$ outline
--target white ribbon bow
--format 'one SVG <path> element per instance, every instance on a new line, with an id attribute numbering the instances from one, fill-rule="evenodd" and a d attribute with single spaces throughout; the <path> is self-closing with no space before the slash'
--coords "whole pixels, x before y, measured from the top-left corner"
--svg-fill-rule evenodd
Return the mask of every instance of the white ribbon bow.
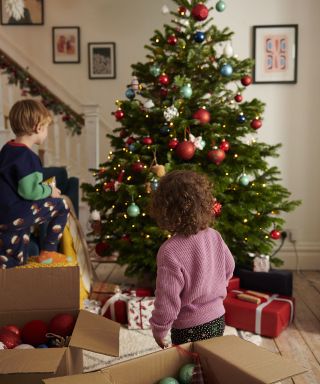
<path id="1" fill-rule="evenodd" d="M 195 147 L 200 150 L 204 150 L 203 149 L 205 146 L 205 142 L 202 138 L 202 136 L 195 137 L 195 136 L 190 133 L 189 135 L 189 139 L 193 144 L 194 142 Z"/>

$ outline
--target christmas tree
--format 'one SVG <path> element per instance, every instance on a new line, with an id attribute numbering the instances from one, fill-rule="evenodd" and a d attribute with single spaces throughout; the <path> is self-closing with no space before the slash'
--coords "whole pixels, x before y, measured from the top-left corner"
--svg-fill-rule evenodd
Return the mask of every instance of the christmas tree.
<path id="1" fill-rule="evenodd" d="M 256 99 L 250 101 L 245 99 L 244 91 L 252 82 L 251 73 L 253 63 L 251 59 L 239 60 L 233 53 L 231 41 L 233 33 L 227 28 L 219 32 L 210 15 L 224 10 L 225 4 L 222 0 L 218 1 L 214 9 L 208 5 L 208 1 L 190 0 L 174 0 L 178 8 L 170 13 L 173 17 L 171 24 L 165 24 L 163 33 L 157 29 L 147 46 L 146 62 L 132 65 L 134 77 L 125 92 L 126 99 L 117 101 L 117 110 L 113 113 L 118 125 L 109 136 L 113 150 L 99 169 L 93 170 L 96 184 L 83 184 L 84 199 L 95 212 L 95 218 L 99 225 L 94 227 L 96 250 L 101 256 L 119 252 L 118 263 L 127 265 L 126 273 L 130 275 L 149 273 L 155 274 L 157 250 L 170 234 L 159 229 L 147 213 L 152 190 L 156 189 L 160 178 L 167 172 L 176 169 L 189 169 L 206 174 L 213 184 L 215 227 L 221 234 L 234 256 L 238 266 L 250 266 L 252 259 L 249 255 L 254 253 L 271 255 L 271 263 L 281 265 L 281 260 L 271 254 L 277 239 L 281 238 L 281 229 L 285 223 L 280 213 L 292 211 L 300 202 L 289 200 L 290 192 L 279 184 L 280 173 L 277 167 L 268 165 L 267 158 L 278 156 L 279 145 L 268 145 L 257 140 L 257 133 L 263 124 L 264 103 Z"/>

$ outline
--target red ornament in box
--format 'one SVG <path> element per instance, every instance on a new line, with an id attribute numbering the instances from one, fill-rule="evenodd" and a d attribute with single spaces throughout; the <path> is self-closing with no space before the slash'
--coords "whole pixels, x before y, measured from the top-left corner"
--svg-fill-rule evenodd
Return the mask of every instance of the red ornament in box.
<path id="1" fill-rule="evenodd" d="M 117 121 L 118 121 L 122 120 L 125 116 L 125 114 L 123 110 L 119 109 L 114 113 L 114 114 Z"/>
<path id="2" fill-rule="evenodd" d="M 177 43 L 177 37 L 174 35 L 170 35 L 167 39 L 168 44 L 171 45 L 176 45 Z"/>
<path id="3" fill-rule="evenodd" d="M 202 108 L 199 109 L 199 110 L 194 113 L 192 117 L 200 122 L 200 124 L 205 124 L 209 123 L 211 119 L 211 115 L 210 114 L 206 109 Z"/>
<path id="4" fill-rule="evenodd" d="M 75 317 L 70 314 L 58 314 L 52 318 L 49 324 L 49 329 L 47 330 L 51 333 L 64 337 L 71 336 L 72 333 L 75 325 Z"/>
<path id="5" fill-rule="evenodd" d="M 144 163 L 143 163 L 139 161 L 138 161 L 134 163 L 133 163 L 131 167 L 132 170 L 137 173 L 141 173 L 144 169 Z"/>
<path id="6" fill-rule="evenodd" d="M 252 82 L 252 77 L 248 75 L 245 75 L 245 76 L 241 78 L 241 81 L 242 85 L 247 86 L 249 86 Z"/>
<path id="7" fill-rule="evenodd" d="M 209 11 L 207 7 L 203 4 L 201 3 L 199 3 L 193 7 L 192 12 L 191 12 L 194 19 L 198 21 L 202 21 L 206 19 L 208 17 Z"/>
<path id="8" fill-rule="evenodd" d="M 7 330 L 15 334 L 19 337 L 21 337 L 21 330 L 18 326 L 14 325 L 6 325 L 0 328 L 6 330 Z"/>
<path id="9" fill-rule="evenodd" d="M 251 124 L 250 124 L 253 129 L 259 129 L 262 125 L 262 121 L 259 119 L 255 119 L 251 121 Z"/>
<path id="10" fill-rule="evenodd" d="M 275 229 L 270 232 L 270 237 L 275 240 L 277 240 L 281 238 L 281 232 L 278 230 Z"/>
<path id="11" fill-rule="evenodd" d="M 219 146 L 220 149 L 224 151 L 228 151 L 230 149 L 230 145 L 228 141 L 224 139 L 223 139 L 220 145 Z"/>
<path id="12" fill-rule="evenodd" d="M 168 144 L 168 147 L 171 149 L 175 149 L 179 143 L 179 142 L 177 138 L 174 138 L 170 140 Z"/>
<path id="13" fill-rule="evenodd" d="M 179 143 L 175 148 L 175 152 L 178 157 L 183 160 L 189 160 L 194 156 L 195 152 L 195 145 L 190 141 L 184 140 L 184 141 Z"/>
<path id="14" fill-rule="evenodd" d="M 3 327 L 3 328 L 0 329 L 0 342 L 2 342 L 5 346 L 8 349 L 12 349 L 21 344 L 21 340 L 19 336 L 13 332 Z"/>
<path id="15" fill-rule="evenodd" d="M 221 149 L 214 149 L 210 151 L 209 151 L 207 155 L 208 160 L 216 164 L 217 165 L 222 164 L 220 163 L 224 160 L 226 156 L 225 152 Z"/>
<path id="16" fill-rule="evenodd" d="M 170 80 L 169 81 L 169 76 L 165 74 L 161 74 L 158 78 L 158 82 L 163 85 L 168 85 Z"/>
<path id="17" fill-rule="evenodd" d="M 152 145 L 153 143 L 153 139 L 151 137 L 147 136 L 148 137 L 144 137 L 142 140 L 143 144 L 148 145 Z"/>
<path id="18" fill-rule="evenodd" d="M 45 344 L 48 340 L 47 341 L 46 335 L 48 331 L 48 327 L 46 323 L 44 321 L 40 320 L 32 320 L 24 325 L 21 332 L 22 341 L 26 344 L 30 344 L 34 346 L 37 346 L 41 344 Z"/>

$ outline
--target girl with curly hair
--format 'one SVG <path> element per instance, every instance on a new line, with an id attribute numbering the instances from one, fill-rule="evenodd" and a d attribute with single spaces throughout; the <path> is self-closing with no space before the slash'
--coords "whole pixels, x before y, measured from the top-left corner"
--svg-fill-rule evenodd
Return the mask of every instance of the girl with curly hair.
<path id="1" fill-rule="evenodd" d="M 150 214 L 161 228 L 168 231 L 172 234 L 160 247 L 157 256 L 157 274 L 155 307 L 150 322 L 154 338 L 159 346 L 163 348 L 167 346 L 166 337 L 170 330 L 172 344 L 180 344 L 192 341 L 201 340 L 223 335 L 225 325 L 223 301 L 226 295 L 226 287 L 234 269 L 234 259 L 227 246 L 218 232 L 210 227 L 213 221 L 213 209 L 214 199 L 212 195 L 212 188 L 208 180 L 204 175 L 188 170 L 177 170 L 169 173 L 160 179 L 159 186 L 152 196 Z"/>

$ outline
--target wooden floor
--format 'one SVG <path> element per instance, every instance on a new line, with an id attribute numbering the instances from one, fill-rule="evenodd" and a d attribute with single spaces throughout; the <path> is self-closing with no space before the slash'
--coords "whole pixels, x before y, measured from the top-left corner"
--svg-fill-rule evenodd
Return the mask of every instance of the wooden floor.
<path id="1" fill-rule="evenodd" d="M 293 295 L 296 300 L 296 305 L 295 318 L 292 324 L 275 339 L 263 338 L 261 346 L 271 351 L 279 353 L 285 357 L 291 358 L 305 367 L 308 372 L 286 380 L 282 380 L 280 384 L 320 384 L 320 271 L 303 271 L 298 273 L 294 273 L 294 290 Z"/>

